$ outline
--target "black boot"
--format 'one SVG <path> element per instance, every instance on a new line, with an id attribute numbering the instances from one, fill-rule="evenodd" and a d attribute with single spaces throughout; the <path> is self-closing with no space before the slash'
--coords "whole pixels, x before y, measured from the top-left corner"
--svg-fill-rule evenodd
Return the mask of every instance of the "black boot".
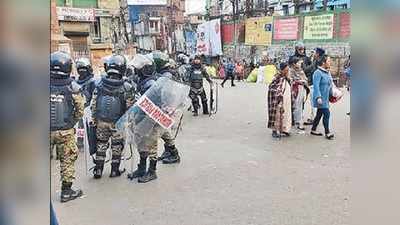
<path id="1" fill-rule="evenodd" d="M 171 150 L 170 148 L 172 147 L 170 147 L 165 144 L 164 145 L 164 151 L 158 159 L 158 160 L 162 160 L 171 156 Z"/>
<path id="2" fill-rule="evenodd" d="M 94 179 L 100 179 L 102 176 L 103 169 L 104 167 L 104 163 L 103 161 L 95 160 L 95 164 L 96 164 L 94 169 L 93 171 L 94 177 L 93 175 Z"/>
<path id="3" fill-rule="evenodd" d="M 156 169 L 157 161 L 158 160 L 150 160 L 150 163 L 149 168 L 145 175 L 138 178 L 138 182 L 141 183 L 146 183 L 152 180 L 157 179 Z"/>
<path id="4" fill-rule="evenodd" d="M 116 163 L 111 163 L 111 171 L 110 178 L 114 177 L 118 177 L 125 172 L 125 169 L 121 170 L 119 169 L 120 165 L 120 162 Z"/>
<path id="5" fill-rule="evenodd" d="M 137 170 L 129 174 L 128 174 L 127 178 L 131 180 L 137 178 L 144 176 L 146 172 L 146 167 L 147 157 L 142 157 L 141 155 L 139 164 L 137 166 Z"/>
<path id="6" fill-rule="evenodd" d="M 163 163 L 165 164 L 169 164 L 180 163 L 180 158 L 179 153 L 176 147 L 174 146 L 169 148 L 171 148 L 170 153 L 172 154 L 168 157 L 162 160 Z"/>
<path id="7" fill-rule="evenodd" d="M 61 198 L 61 202 L 63 203 L 67 202 L 71 200 L 73 200 L 83 195 L 83 194 L 82 190 L 79 189 L 75 190 L 74 190 L 70 187 L 72 187 L 72 183 L 68 182 L 63 182 L 62 185 Z"/>
<path id="8" fill-rule="evenodd" d="M 208 115 L 209 113 L 208 106 L 206 102 L 204 105 L 203 103 L 203 114 Z"/>
<path id="9" fill-rule="evenodd" d="M 193 112 L 193 116 L 197 117 L 199 114 L 198 115 L 198 110 L 196 108 Z"/>

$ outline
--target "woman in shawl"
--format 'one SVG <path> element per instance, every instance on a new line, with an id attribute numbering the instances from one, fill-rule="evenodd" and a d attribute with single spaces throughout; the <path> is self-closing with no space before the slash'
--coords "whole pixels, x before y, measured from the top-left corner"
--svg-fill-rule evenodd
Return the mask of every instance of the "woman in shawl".
<path id="1" fill-rule="evenodd" d="M 310 91 L 308 85 L 308 80 L 302 68 L 301 62 L 298 57 L 292 57 L 289 61 L 290 68 L 289 69 L 289 73 L 292 81 L 292 85 L 293 109 L 293 115 L 294 121 L 296 128 L 300 131 L 304 131 L 303 123 L 304 115 L 303 116 L 304 107 L 307 97 L 307 96 Z"/>
<path id="2" fill-rule="evenodd" d="M 289 73 L 289 67 L 287 63 L 280 63 L 280 71 L 275 77 L 270 84 L 268 90 L 268 128 L 272 129 L 272 137 L 286 137 L 290 136 L 290 131 L 292 123 L 292 110 L 291 112 L 292 102 L 291 83 Z"/>

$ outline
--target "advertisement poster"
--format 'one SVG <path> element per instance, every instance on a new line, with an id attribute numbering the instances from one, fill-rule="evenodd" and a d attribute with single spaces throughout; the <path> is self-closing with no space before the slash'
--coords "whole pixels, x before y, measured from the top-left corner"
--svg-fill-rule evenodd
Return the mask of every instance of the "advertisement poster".
<path id="1" fill-rule="evenodd" d="M 197 54 L 201 55 L 212 56 L 222 55 L 221 33 L 221 29 L 220 20 L 216 19 L 217 20 L 213 20 L 200 24 L 197 29 L 197 45 L 196 43 Z"/>
<path id="2" fill-rule="evenodd" d="M 290 18 L 288 19 L 275 19 L 274 22 L 274 32 L 273 36 L 274 40 L 296 40 L 298 39 L 299 25 L 299 19 L 297 18 Z"/>
<path id="3" fill-rule="evenodd" d="M 248 45 L 257 45 L 266 46 L 271 44 L 272 36 L 272 27 L 273 17 L 258 17 L 254 18 L 250 18 L 246 20 L 245 33 L 245 44 Z"/>
<path id="4" fill-rule="evenodd" d="M 324 15 L 312 16 L 308 16 L 304 17 L 304 39 L 315 40 L 333 39 L 334 21 L 334 14 L 326 14 Z"/>

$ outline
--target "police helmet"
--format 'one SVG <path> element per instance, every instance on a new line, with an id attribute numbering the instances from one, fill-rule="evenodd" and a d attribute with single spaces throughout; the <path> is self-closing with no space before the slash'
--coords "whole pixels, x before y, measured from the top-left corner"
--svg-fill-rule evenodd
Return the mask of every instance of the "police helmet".
<path id="1" fill-rule="evenodd" d="M 93 71 L 90 61 L 88 58 L 80 58 L 76 61 L 75 65 L 76 63 L 76 68 L 79 74 L 81 73 L 79 72 L 87 72 L 92 73 Z"/>
<path id="2" fill-rule="evenodd" d="M 106 67 L 105 70 L 108 75 L 114 74 L 115 75 L 120 79 L 125 75 L 127 67 L 126 59 L 124 56 L 114 54 L 116 55 L 113 55 L 106 61 L 105 66 Z"/>
<path id="3" fill-rule="evenodd" d="M 138 75 L 145 76 L 149 76 L 154 74 L 155 70 L 155 66 L 153 60 L 149 55 L 137 54 L 129 63 L 130 65 L 134 67 L 137 72 L 138 70 Z"/>
<path id="4" fill-rule="evenodd" d="M 72 70 L 72 63 L 73 63 L 71 58 L 67 53 L 59 51 L 55 52 L 50 55 L 50 74 L 52 77 L 59 78 L 69 78 L 70 74 Z"/>

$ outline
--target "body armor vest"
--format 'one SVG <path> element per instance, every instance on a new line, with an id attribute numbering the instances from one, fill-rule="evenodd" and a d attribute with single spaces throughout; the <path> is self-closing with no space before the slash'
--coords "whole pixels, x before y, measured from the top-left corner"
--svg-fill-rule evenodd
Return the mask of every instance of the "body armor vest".
<path id="1" fill-rule="evenodd" d="M 70 88 L 71 82 L 64 81 L 63 83 L 51 82 L 50 89 L 50 130 L 52 131 L 61 130 L 65 130 L 70 129 L 74 127 L 75 123 L 73 115 L 74 107 L 71 86 Z"/>
<path id="2" fill-rule="evenodd" d="M 125 98 L 124 91 L 123 81 L 113 81 L 111 82 L 104 78 L 98 88 L 98 92 L 96 104 L 96 116 L 99 120 L 107 122 L 116 122 L 123 114 L 126 110 Z"/>

